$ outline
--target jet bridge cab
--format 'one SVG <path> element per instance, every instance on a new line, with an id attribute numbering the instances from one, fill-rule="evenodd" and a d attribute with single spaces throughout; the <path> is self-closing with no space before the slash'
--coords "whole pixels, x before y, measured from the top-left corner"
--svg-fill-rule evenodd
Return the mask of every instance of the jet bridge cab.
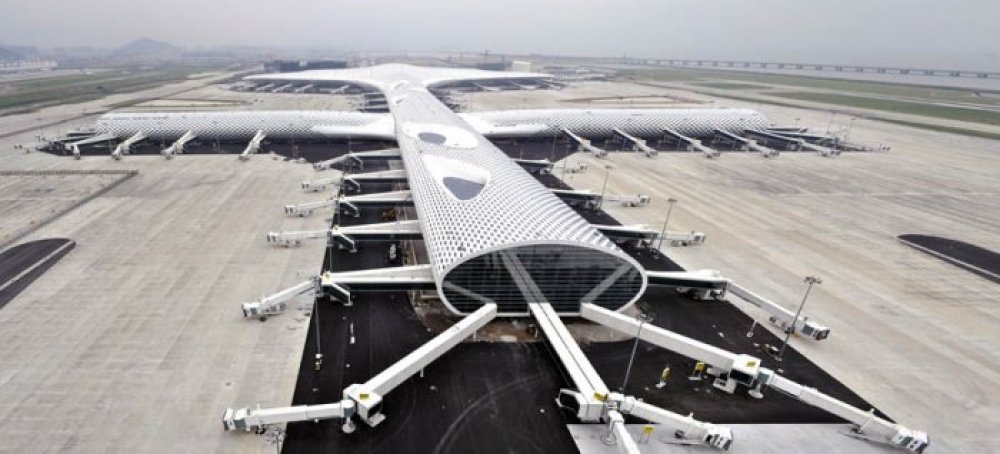
<path id="1" fill-rule="evenodd" d="M 752 356 L 744 354 L 740 354 L 735 357 L 731 368 L 727 371 L 715 368 L 709 368 L 707 373 L 716 377 L 712 386 L 731 394 L 736 390 L 737 385 L 742 385 L 750 388 L 754 388 L 760 371 L 760 360 Z"/>

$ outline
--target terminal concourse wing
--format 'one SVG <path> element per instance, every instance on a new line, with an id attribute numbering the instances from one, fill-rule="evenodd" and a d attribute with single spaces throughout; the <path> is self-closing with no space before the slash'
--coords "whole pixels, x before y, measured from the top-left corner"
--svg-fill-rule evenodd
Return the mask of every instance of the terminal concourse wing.
<path id="1" fill-rule="evenodd" d="M 391 140 L 395 138 L 395 125 L 391 114 L 341 111 L 215 111 L 211 112 L 115 112 L 104 115 L 95 122 L 95 137 L 105 140 L 112 138 L 124 140 L 141 131 L 154 140 L 176 140 L 189 132 L 201 139 L 249 140 L 259 131 L 264 131 L 269 138 L 320 139 L 364 139 Z M 689 136 L 707 137 L 717 130 L 739 133 L 752 128 L 764 128 L 769 124 L 767 119 L 755 111 L 743 109 L 694 108 L 668 109 L 540 109 L 470 112 L 460 113 L 459 117 L 477 132 L 490 139 L 511 139 L 562 136 L 586 139 L 601 139 L 623 134 L 629 137 L 654 138 L 661 137 L 664 130 L 681 130 Z"/>

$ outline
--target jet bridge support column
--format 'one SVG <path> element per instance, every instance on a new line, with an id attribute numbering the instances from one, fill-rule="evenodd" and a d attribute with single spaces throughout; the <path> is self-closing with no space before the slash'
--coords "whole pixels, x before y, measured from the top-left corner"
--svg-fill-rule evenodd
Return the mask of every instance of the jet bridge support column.
<path id="1" fill-rule="evenodd" d="M 255 154 L 259 152 L 263 141 L 267 137 L 263 130 L 258 130 L 246 147 L 240 154 L 239 159 L 245 161 L 249 159 L 251 154 Z"/>
<path id="2" fill-rule="evenodd" d="M 804 386 L 782 377 L 772 370 L 761 367 L 760 359 L 747 355 L 733 353 L 678 334 L 660 327 L 645 325 L 639 331 L 639 322 L 622 314 L 608 310 L 592 304 L 582 304 L 581 317 L 623 333 L 633 335 L 660 347 L 708 364 L 718 377 L 712 385 L 729 393 L 734 392 L 737 384 L 748 387 L 751 397 L 763 398 L 762 390 L 766 387 L 773 388 L 799 401 L 831 413 L 854 424 L 854 433 L 860 438 L 913 452 L 920 453 L 929 445 L 929 438 L 926 433 L 893 423 L 874 415 L 873 411 L 863 411 L 809 387 Z"/>

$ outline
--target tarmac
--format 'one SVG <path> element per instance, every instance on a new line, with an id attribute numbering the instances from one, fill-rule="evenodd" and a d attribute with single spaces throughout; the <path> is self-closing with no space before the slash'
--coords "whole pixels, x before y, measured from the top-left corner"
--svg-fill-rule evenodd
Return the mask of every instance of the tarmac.
<path id="1" fill-rule="evenodd" d="M 261 438 L 224 433 L 218 421 L 223 408 L 235 405 L 286 405 L 300 396 L 295 383 L 308 355 L 310 301 L 300 301 L 289 313 L 264 323 L 240 318 L 238 304 L 298 282 L 320 268 L 324 247 L 308 242 L 298 249 L 268 248 L 261 237 L 265 231 L 324 228 L 322 216 L 287 218 L 280 209 L 283 204 L 312 198 L 299 192 L 298 182 L 313 175 L 310 167 L 262 154 L 242 164 L 233 155 L 160 157 L 131 155 L 116 163 L 103 155 L 74 159 L 11 150 L 13 144 L 30 142 L 34 126 L 57 123 L 61 130 L 90 121 L 83 117 L 108 103 L 53 107 L 29 115 L 0 118 L 0 166 L 3 170 L 70 169 L 137 169 L 140 174 L 28 235 L 24 241 L 57 237 L 74 239 L 79 245 L 0 310 L 0 452 L 270 452 Z M 799 300 L 807 273 L 823 276 L 804 313 L 833 328 L 831 338 L 818 342 L 793 338 L 793 346 L 837 380 L 900 422 L 932 434 L 931 452 L 990 452 L 1000 450 L 1000 435 L 992 428 L 999 419 L 1000 362 L 996 284 L 900 244 L 894 238 L 901 233 L 922 233 L 957 239 L 1000 251 L 1000 189 L 994 174 L 1000 164 L 995 142 L 863 120 L 854 122 L 851 141 L 892 144 L 892 152 L 847 154 L 835 159 L 787 152 L 775 160 L 731 152 L 714 161 L 696 155 L 665 153 L 652 160 L 636 154 L 612 154 L 606 162 L 593 160 L 590 172 L 567 177 L 574 188 L 600 188 L 603 162 L 613 163 L 608 193 L 653 195 L 653 205 L 645 208 L 606 207 L 620 222 L 662 225 L 668 195 L 681 199 L 670 219 L 671 230 L 698 230 L 708 233 L 707 245 L 669 250 L 670 258 L 689 269 L 714 268 L 793 309 Z M 379 430 L 392 432 L 411 424 L 417 436 L 358 437 L 359 446 L 390 449 L 407 443 L 418 448 L 472 446 L 489 451 L 492 439 L 539 439 L 538 452 L 557 452 L 572 441 L 567 431 L 530 432 L 555 423 L 546 407 L 559 380 L 533 344 L 495 344 L 498 368 L 469 368 L 467 362 L 489 356 L 466 343 L 444 358 L 466 358 L 428 368 L 426 378 L 440 390 L 464 374 L 496 377 L 443 400 L 446 408 L 468 410 L 463 425 L 436 439 L 419 430 L 434 417 L 417 394 L 398 389 L 402 403 Z M 687 92 L 613 83 L 587 83 L 559 92 L 532 92 L 534 107 L 572 105 L 553 98 Z M 780 124 L 827 125 L 829 113 L 717 100 L 717 104 L 758 108 Z M 516 383 L 517 377 L 538 381 L 537 393 L 516 396 L 535 404 L 510 414 L 500 406 L 518 386 L 500 389 L 488 383 Z M 370 312 L 363 345 L 384 349 L 396 322 Z M 506 93 L 473 94 L 474 107 L 518 106 L 502 97 Z M 368 352 L 368 365 L 353 372 L 364 378 L 396 357 Z M 122 97 L 152 96 L 205 83 L 192 82 Z M 364 364 L 365 351 L 344 348 L 344 364 Z M 392 294 L 371 294 L 368 305 L 355 304 L 355 312 L 392 300 Z M 384 305 L 387 314 L 405 314 L 399 297 Z M 408 331 L 400 346 L 422 342 L 424 334 Z M 737 304 L 746 313 L 765 319 L 755 307 Z M 337 362 L 336 347 L 329 348 L 325 365 Z M 320 392 L 337 394 L 332 384 Z M 519 364 L 517 357 L 540 358 Z M 830 426 L 825 437 L 839 437 Z M 341 381 L 357 381 L 346 372 Z"/>
<path id="2" fill-rule="evenodd" d="M 323 246 L 305 244 L 297 250 L 267 247 L 262 236 L 267 230 L 323 228 L 313 219 L 287 218 L 281 206 L 302 196 L 297 184 L 314 173 L 310 166 L 262 154 L 242 163 L 232 155 L 178 157 L 169 161 L 153 156 L 127 156 L 120 162 L 101 155 L 76 160 L 39 153 L 12 152 L 12 139 L 2 139 L 0 161 L 4 169 L 136 169 L 140 174 L 29 234 L 24 241 L 57 237 L 74 239 L 78 246 L 0 310 L 0 452 L 270 452 L 259 438 L 234 436 L 221 430 L 219 415 L 229 405 L 286 405 L 291 401 L 308 320 L 290 315 L 267 324 L 241 318 L 239 304 L 296 283 L 320 269 Z"/>
<path id="3" fill-rule="evenodd" d="M 672 248 L 668 253 L 688 269 L 716 269 L 794 311 L 804 291 L 803 276 L 821 276 L 825 282 L 815 289 L 803 314 L 833 329 L 829 339 L 819 342 L 795 339 L 793 345 L 851 389 L 908 426 L 922 429 L 933 436 L 932 452 L 988 452 L 1000 450 L 1000 437 L 992 427 L 1000 418 L 997 391 L 1000 387 L 1000 336 L 994 328 L 1000 316 L 995 283 L 910 248 L 895 240 L 902 233 L 921 233 L 958 239 L 995 251 L 1000 247 L 1000 185 L 994 175 L 1000 164 L 995 142 L 858 120 L 853 137 L 861 143 L 877 141 L 893 144 L 891 153 L 850 153 L 830 160 L 812 154 L 786 153 L 774 160 L 750 154 L 728 153 L 715 160 L 684 154 L 661 154 L 653 160 L 637 154 L 612 154 L 607 160 L 578 156 L 596 170 L 612 164 L 607 191 L 611 194 L 647 194 L 654 202 L 646 208 L 607 207 L 608 211 L 625 224 L 663 225 L 669 196 L 679 200 L 670 219 L 670 231 L 703 231 L 709 240 L 702 247 Z M 800 116 L 806 124 L 821 123 L 826 114 L 760 106 L 772 118 L 785 125 L 789 116 Z M 595 170 L 570 176 L 572 186 L 600 190 L 605 172 Z M 752 305 L 736 304 L 761 321 L 767 315 Z"/>

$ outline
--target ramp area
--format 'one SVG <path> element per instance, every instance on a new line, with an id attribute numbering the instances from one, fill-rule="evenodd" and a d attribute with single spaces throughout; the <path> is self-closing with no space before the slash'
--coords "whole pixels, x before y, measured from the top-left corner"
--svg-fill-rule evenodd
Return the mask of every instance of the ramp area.
<path id="1" fill-rule="evenodd" d="M 67 239 L 45 239 L 17 245 L 0 253 L 0 310 L 12 299 L 74 248 L 76 243 Z"/>
<path id="2" fill-rule="evenodd" d="M 835 432 L 846 430 L 847 426 L 834 424 L 735 424 L 730 426 L 739 436 L 728 452 L 734 454 L 797 452 L 808 445 L 808 452 L 867 454 L 881 454 L 900 453 L 901 451 L 845 436 L 836 437 Z M 645 424 L 627 424 L 626 429 L 637 442 L 641 454 L 698 454 L 712 452 L 702 447 L 677 444 L 669 430 L 654 425 L 652 433 L 648 436 L 644 436 L 643 431 Z M 601 437 L 607 431 L 603 425 L 569 424 L 567 428 L 581 454 L 606 454 L 613 451 L 602 442 Z"/>
<path id="3" fill-rule="evenodd" d="M 310 166 L 269 159 L 235 163 L 232 156 L 204 156 L 166 161 L 157 156 L 130 156 L 126 167 L 140 173 L 30 234 L 25 240 L 58 237 L 74 239 L 78 246 L 0 310 L 0 452 L 274 452 L 273 447 L 253 440 L 233 439 L 219 429 L 219 410 L 233 403 L 289 404 L 308 322 L 295 307 L 284 318 L 266 323 L 241 318 L 238 304 L 299 281 L 320 268 L 322 244 L 305 244 L 297 250 L 263 247 L 262 234 L 272 227 L 302 230 L 324 227 L 321 218 L 289 218 L 282 212 L 281 203 L 299 194 L 298 181 L 314 172 Z M 75 161 L 37 153 L 17 157 L 26 165 L 90 169 L 123 168 L 104 157 Z"/>

